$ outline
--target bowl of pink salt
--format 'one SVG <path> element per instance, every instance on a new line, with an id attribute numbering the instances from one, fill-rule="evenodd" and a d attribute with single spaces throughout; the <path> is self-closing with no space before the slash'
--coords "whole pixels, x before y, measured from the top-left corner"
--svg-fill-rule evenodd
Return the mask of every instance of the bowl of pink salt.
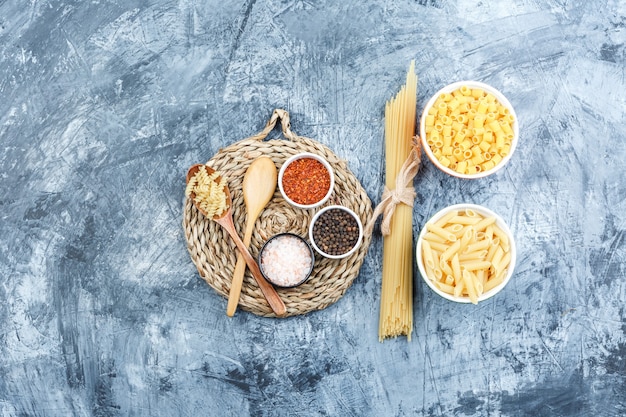
<path id="1" fill-rule="evenodd" d="M 259 253 L 259 265 L 261 272 L 268 282 L 276 286 L 286 288 L 295 287 L 302 284 L 310 277 L 314 264 L 314 254 L 309 244 L 301 237 L 292 233 L 281 233 L 272 237 L 264 244 Z"/>

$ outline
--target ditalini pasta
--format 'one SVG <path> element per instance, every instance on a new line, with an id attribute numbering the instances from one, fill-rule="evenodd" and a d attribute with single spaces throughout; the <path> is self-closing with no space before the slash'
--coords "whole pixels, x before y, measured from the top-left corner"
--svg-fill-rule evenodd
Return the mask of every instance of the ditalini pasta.
<path id="1" fill-rule="evenodd" d="M 390 234 L 384 237 L 383 245 L 382 285 L 379 324 L 379 340 L 405 334 L 410 341 L 413 324 L 412 287 L 413 276 L 412 243 L 412 207 L 404 204 L 397 204 L 392 220 Z M 385 137 L 386 183 L 387 189 L 393 189 L 400 169 L 409 156 L 412 149 L 412 139 L 415 135 L 417 88 L 417 78 L 413 61 L 410 68 L 406 78 L 406 83 L 394 98 L 386 103 L 385 112 Z"/>
<path id="2" fill-rule="evenodd" d="M 205 212 L 208 218 L 212 218 L 215 216 L 220 216 L 228 208 L 227 203 L 227 197 L 224 190 L 226 184 L 224 179 L 217 170 L 210 175 L 203 164 L 193 177 L 192 176 L 186 186 L 185 195 L 189 197 L 194 194 L 194 200 L 198 205 L 199 208 Z"/>
<path id="3" fill-rule="evenodd" d="M 481 295 L 502 283 L 507 274 L 511 258 L 508 236 L 496 225 L 496 218 L 489 216 L 484 216 L 472 210 L 453 211 L 436 222 L 424 225 L 428 231 L 424 236 L 422 243 L 422 257 L 427 277 L 441 290 L 455 296 L 467 296 L 475 305 Z M 440 230 L 458 230 L 442 242 L 440 234 L 433 233 Z"/>
<path id="4" fill-rule="evenodd" d="M 491 170 L 507 156 L 511 148 L 511 143 L 514 137 L 513 130 L 514 118 L 509 109 L 499 102 L 496 97 L 479 88 L 471 88 L 464 86 L 449 93 L 440 94 L 428 112 L 425 121 L 426 142 L 441 164 L 462 174 L 473 174 Z"/>

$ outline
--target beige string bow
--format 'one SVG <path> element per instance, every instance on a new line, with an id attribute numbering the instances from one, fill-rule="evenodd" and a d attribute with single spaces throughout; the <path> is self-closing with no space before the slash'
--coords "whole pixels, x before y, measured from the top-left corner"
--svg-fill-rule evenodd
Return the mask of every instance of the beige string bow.
<path id="1" fill-rule="evenodd" d="M 398 204 L 403 203 L 412 208 L 416 194 L 412 181 L 418 172 L 421 156 L 421 147 L 420 149 L 418 138 L 414 138 L 413 143 L 413 148 L 407 159 L 402 166 L 396 178 L 394 190 L 389 190 L 386 186 L 383 192 L 381 201 L 377 206 L 374 211 L 371 219 L 367 225 L 365 231 L 368 235 L 372 233 L 376 219 L 383 213 L 383 218 L 381 224 L 381 233 L 385 236 L 390 234 L 390 228 L 392 217 Z"/>

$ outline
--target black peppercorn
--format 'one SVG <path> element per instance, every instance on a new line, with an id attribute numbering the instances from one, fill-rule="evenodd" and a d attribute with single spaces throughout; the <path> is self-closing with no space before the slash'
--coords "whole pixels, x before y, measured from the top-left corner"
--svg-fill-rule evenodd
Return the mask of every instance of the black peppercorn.
<path id="1" fill-rule="evenodd" d="M 359 229 L 357 221 L 349 212 L 338 208 L 333 208 L 326 211 L 320 215 L 313 226 L 313 239 L 317 246 L 329 255 L 335 256 L 342 255 L 350 251 L 356 244 L 359 238 Z"/>

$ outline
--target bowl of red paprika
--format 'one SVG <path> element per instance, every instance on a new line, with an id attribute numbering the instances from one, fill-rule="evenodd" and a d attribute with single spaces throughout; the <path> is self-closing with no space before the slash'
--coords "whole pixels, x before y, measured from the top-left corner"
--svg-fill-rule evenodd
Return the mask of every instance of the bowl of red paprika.
<path id="1" fill-rule="evenodd" d="M 278 176 L 278 184 L 280 192 L 284 199 L 290 204 L 296 207 L 304 209 L 316 208 L 325 203 L 329 198 L 332 193 L 334 186 L 334 173 L 329 163 L 321 156 L 313 153 L 303 152 L 295 155 L 286 160 L 281 167 Z"/>

